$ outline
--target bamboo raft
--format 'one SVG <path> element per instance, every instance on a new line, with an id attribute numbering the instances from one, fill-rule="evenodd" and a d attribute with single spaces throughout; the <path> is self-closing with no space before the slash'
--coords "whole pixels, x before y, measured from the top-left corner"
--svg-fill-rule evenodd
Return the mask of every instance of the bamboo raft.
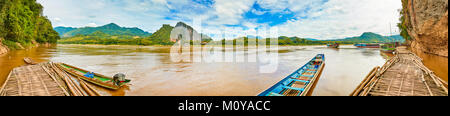
<path id="1" fill-rule="evenodd" d="M 28 65 L 15 68 L 11 71 L 6 81 L 0 89 L 0 96 L 102 96 L 93 86 L 78 78 L 73 76 L 56 66 L 56 64 L 51 62 L 47 63 L 41 63 L 34 65 Z"/>
<path id="2" fill-rule="evenodd" d="M 386 62 L 386 64 L 381 67 L 375 67 L 365 78 L 349 96 L 448 96 L 448 89 L 444 86 L 447 85 L 448 87 L 448 82 L 446 82 L 437 76 L 429 69 L 422 64 L 422 59 L 417 56 L 413 53 L 408 50 L 405 46 L 400 46 L 402 47 L 398 47 L 393 58 Z"/>

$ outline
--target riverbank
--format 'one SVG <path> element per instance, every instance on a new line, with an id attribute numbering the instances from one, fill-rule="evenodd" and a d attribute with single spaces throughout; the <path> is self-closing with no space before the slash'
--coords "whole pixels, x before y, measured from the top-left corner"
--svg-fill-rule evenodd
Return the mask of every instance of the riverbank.
<path id="1" fill-rule="evenodd" d="M 44 43 L 39 43 L 34 40 L 30 41 L 32 42 L 26 45 L 21 44 L 17 42 L 15 42 L 7 41 L 9 44 L 3 44 L 5 43 L 3 42 L 7 40 L 3 40 L 3 38 L 0 38 L 0 55 L 2 55 L 6 54 L 10 51 L 15 50 L 26 50 L 34 48 L 41 46 L 48 47 L 56 45 L 57 44 L 46 43 L 48 42 Z"/>
<path id="2" fill-rule="evenodd" d="M 4 39 L 0 38 L 0 55 L 6 54 L 9 50 L 9 48 L 5 45 L 3 45 L 3 40 Z"/>

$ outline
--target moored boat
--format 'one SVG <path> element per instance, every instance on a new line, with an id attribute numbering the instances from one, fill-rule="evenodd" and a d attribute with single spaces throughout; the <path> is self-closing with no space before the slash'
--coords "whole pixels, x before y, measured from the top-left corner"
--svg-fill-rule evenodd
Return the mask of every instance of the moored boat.
<path id="1" fill-rule="evenodd" d="M 34 61 L 31 59 L 31 58 L 27 57 L 23 59 L 25 63 L 32 65 L 34 65 L 38 63 Z"/>
<path id="2" fill-rule="evenodd" d="M 359 48 L 380 48 L 380 44 L 376 43 L 361 43 L 357 44 L 355 44 L 353 45 Z"/>
<path id="3" fill-rule="evenodd" d="M 327 44 L 327 47 L 334 48 L 338 48 L 339 46 L 339 44 L 337 43 L 333 44 Z"/>
<path id="4" fill-rule="evenodd" d="M 72 75 L 77 77 L 94 84 L 110 89 L 116 90 L 120 88 L 131 81 L 131 80 L 123 78 L 125 77 L 114 77 L 114 78 L 91 72 L 80 68 L 63 63 L 57 63 L 57 66 L 61 68 L 65 71 Z"/>
<path id="5" fill-rule="evenodd" d="M 259 94 L 258 96 L 305 96 L 309 94 L 318 80 L 319 77 L 325 65 L 324 60 L 325 62 L 325 58 L 324 54 L 318 54 L 311 60 L 306 64 L 285 78 L 266 90 Z"/>
<path id="6" fill-rule="evenodd" d="M 395 49 L 396 45 L 391 43 L 389 44 L 380 44 L 380 51 L 388 53 L 390 53 L 394 52 L 396 48 Z"/>

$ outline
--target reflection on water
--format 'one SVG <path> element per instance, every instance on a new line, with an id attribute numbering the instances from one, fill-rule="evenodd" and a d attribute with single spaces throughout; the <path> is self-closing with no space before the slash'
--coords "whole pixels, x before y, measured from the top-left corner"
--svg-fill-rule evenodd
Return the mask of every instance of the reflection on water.
<path id="1" fill-rule="evenodd" d="M 117 73 L 125 73 L 131 80 L 131 86 L 123 88 L 117 91 L 111 91 L 100 88 L 103 94 L 120 96 L 125 95 L 208 95 L 252 96 L 256 95 L 279 81 L 304 64 L 314 56 L 320 53 L 324 53 L 326 58 L 326 65 L 320 78 L 312 95 L 340 95 L 347 96 L 358 85 L 369 71 L 376 66 L 382 66 L 390 56 L 380 53 L 378 49 L 359 49 L 352 46 L 343 46 L 339 49 L 334 49 L 323 46 L 284 46 L 279 48 L 279 61 L 277 71 L 273 73 L 259 73 L 259 68 L 260 64 L 256 62 L 228 63 L 197 63 L 187 62 L 175 63 L 170 60 L 170 47 L 119 46 L 83 45 L 58 45 L 57 47 L 45 48 L 36 48 L 29 50 L 23 50 L 13 51 L 4 56 L 0 56 L 0 81 L 2 84 L 9 71 L 14 67 L 19 66 L 24 64 L 22 60 L 23 57 L 30 57 L 40 62 L 44 61 L 63 62 L 85 69 L 99 73 L 111 76 Z M 244 49 L 236 51 L 238 55 L 255 54 L 249 48 L 248 53 L 244 53 Z"/>

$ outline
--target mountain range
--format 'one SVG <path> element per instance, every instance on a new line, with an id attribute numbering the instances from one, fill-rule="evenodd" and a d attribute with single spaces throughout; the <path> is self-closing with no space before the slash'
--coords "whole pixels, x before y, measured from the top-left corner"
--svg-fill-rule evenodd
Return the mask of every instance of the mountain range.
<path id="1" fill-rule="evenodd" d="M 396 42 L 403 42 L 405 41 L 402 36 L 398 35 L 387 36 L 383 36 L 372 32 L 366 32 L 362 34 L 363 35 L 353 37 L 349 37 L 340 39 L 322 40 L 311 38 L 290 37 L 288 37 L 292 40 L 297 39 L 304 39 L 310 41 L 340 41 L 345 42 L 364 43 L 377 43 Z M 250 39 L 263 39 L 263 37 L 258 36 L 248 35 L 247 37 Z M 286 36 L 282 36 L 280 37 L 285 37 Z M 282 38 L 284 39 L 286 38 Z"/>
<path id="2" fill-rule="evenodd" d="M 73 28 L 67 27 L 57 27 L 54 29 L 58 31 L 63 38 L 57 42 L 59 43 L 72 44 L 104 44 L 108 45 L 113 44 L 136 45 L 173 45 L 174 41 L 170 39 L 170 35 L 172 31 L 175 27 L 182 27 L 186 28 L 191 32 L 196 32 L 192 27 L 182 22 L 178 22 L 176 26 L 174 27 L 168 24 L 163 24 L 162 27 L 152 34 L 145 32 L 140 29 L 136 28 L 127 28 L 121 27 L 113 23 L 106 25 L 98 27 Z M 202 42 L 207 42 L 213 40 L 211 38 L 205 35 L 200 33 Z"/>
<path id="3" fill-rule="evenodd" d="M 338 39 L 332 40 L 330 41 L 348 41 L 362 43 L 378 43 L 395 42 L 404 42 L 405 40 L 402 36 L 398 35 L 387 36 L 383 36 L 372 32 L 365 32 L 360 36 L 354 37 L 350 37 L 342 39 Z"/>
<path id="4" fill-rule="evenodd" d="M 192 27 L 182 22 L 178 22 L 175 27 L 174 27 L 168 24 L 164 24 L 161 28 L 152 34 L 144 31 L 138 28 L 131 28 L 121 27 L 116 24 L 112 23 L 105 25 L 97 27 L 85 27 L 81 28 L 63 27 L 56 27 L 55 29 L 63 38 L 60 43 L 79 43 L 106 44 L 104 43 L 111 44 L 115 43 L 118 44 L 125 44 L 122 42 L 126 41 L 126 44 L 151 45 L 171 45 L 175 41 L 170 39 L 170 35 L 173 29 L 176 27 L 182 27 L 187 28 L 190 32 L 197 33 Z M 402 42 L 406 41 L 399 35 L 389 36 L 384 36 L 371 32 L 364 32 L 361 36 L 351 37 L 341 39 L 325 40 L 320 40 L 311 38 L 307 38 L 291 37 L 281 36 L 278 38 L 281 45 L 299 45 L 322 44 L 331 43 L 335 42 L 348 44 L 353 43 L 375 43 L 398 42 Z M 204 34 L 199 33 L 201 34 L 202 42 L 208 42 L 213 40 Z M 252 39 L 264 39 L 263 37 L 257 36 L 248 35 L 247 38 Z M 134 40 L 125 40 L 127 39 L 134 38 Z M 117 41 L 113 39 L 118 38 Z"/>
<path id="5" fill-rule="evenodd" d="M 59 33 L 59 36 L 63 38 L 66 37 L 72 37 L 78 35 L 88 35 L 98 31 L 100 31 L 106 34 L 113 35 L 124 35 L 137 36 L 146 37 L 152 35 L 152 33 L 149 33 L 142 30 L 138 28 L 134 27 L 133 28 L 121 27 L 118 25 L 114 23 L 110 23 L 102 26 L 96 27 L 84 27 L 80 28 L 66 27 L 55 27 L 54 30 Z"/>

